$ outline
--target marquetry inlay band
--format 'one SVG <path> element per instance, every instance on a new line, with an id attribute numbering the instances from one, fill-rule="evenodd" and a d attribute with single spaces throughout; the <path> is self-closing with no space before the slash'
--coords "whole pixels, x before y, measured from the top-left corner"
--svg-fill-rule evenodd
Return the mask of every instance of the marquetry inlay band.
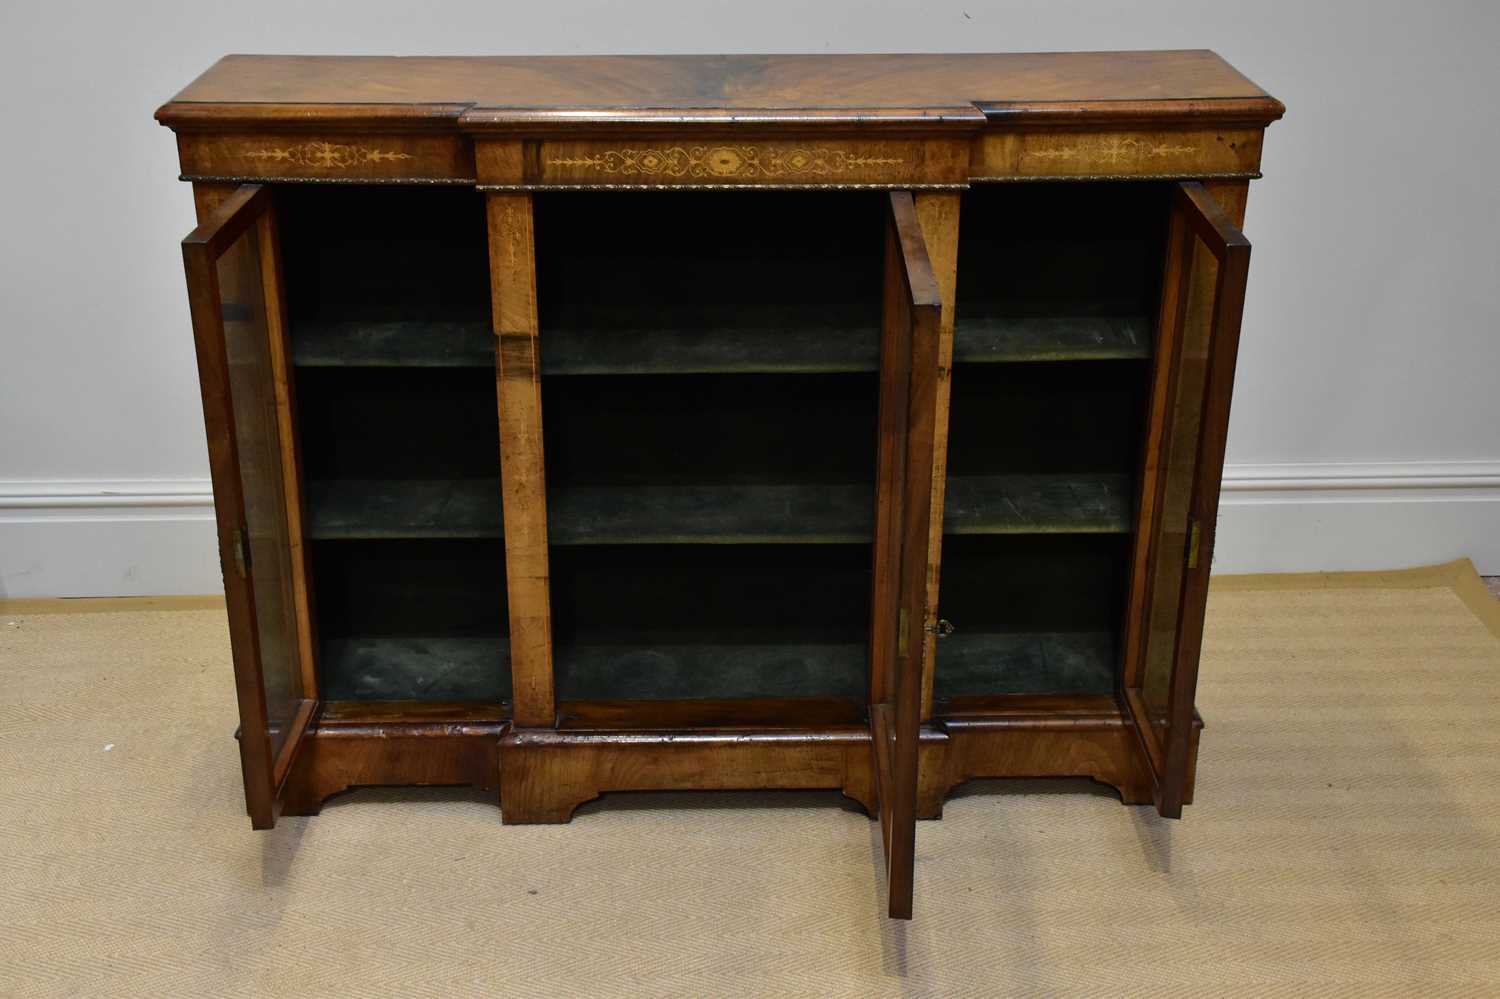
<path id="1" fill-rule="evenodd" d="M 901 166 L 905 161 L 898 157 L 865 155 L 846 150 L 819 147 L 764 148 L 748 145 L 608 149 L 594 154 L 553 157 L 546 165 L 620 176 L 718 178 L 760 178 L 836 176 L 852 171 L 873 167 Z"/>
<path id="2" fill-rule="evenodd" d="M 311 141 L 287 147 L 269 147 L 250 150 L 243 153 L 244 158 L 265 162 L 290 164 L 301 167 L 344 169 L 391 161 L 413 159 L 412 153 L 396 150 L 385 150 L 362 145 L 340 144 L 323 141 Z"/>
<path id="3" fill-rule="evenodd" d="M 1259 172 L 1260 129 L 1142 130 L 1125 131 L 1039 130 L 995 130 L 979 135 L 968 169 L 969 179 L 1019 179 L 1131 177 L 1253 176 Z"/>
<path id="4" fill-rule="evenodd" d="M 1026 154 L 1033 159 L 1076 159 L 1084 157 L 1107 163 L 1116 163 L 1127 160 L 1159 158 L 1177 155 L 1192 154 L 1198 151 L 1197 147 L 1166 142 L 1153 142 L 1130 136 L 1111 136 L 1092 147 L 1076 146 L 1064 146 L 1053 148 L 1032 149 Z"/>

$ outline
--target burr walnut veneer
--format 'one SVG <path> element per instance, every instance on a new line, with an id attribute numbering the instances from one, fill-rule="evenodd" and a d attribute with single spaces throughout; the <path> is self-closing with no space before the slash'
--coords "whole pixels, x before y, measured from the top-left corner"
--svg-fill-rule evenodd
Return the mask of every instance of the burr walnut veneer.
<path id="1" fill-rule="evenodd" d="M 1080 54 L 471 58 L 226 57 L 156 113 L 175 134 L 200 221 L 183 245 L 209 445 L 241 721 L 239 739 L 249 816 L 260 829 L 355 785 L 470 784 L 495 791 L 505 822 L 566 822 L 579 803 L 616 789 L 839 788 L 881 821 L 890 915 L 910 916 L 916 818 L 937 818 L 951 789 L 974 777 L 1089 777 L 1174 817 L 1191 798 L 1199 732 L 1194 693 L 1249 247 L 1240 231 L 1249 181 L 1259 175 L 1262 132 L 1283 107 L 1210 52 Z"/>

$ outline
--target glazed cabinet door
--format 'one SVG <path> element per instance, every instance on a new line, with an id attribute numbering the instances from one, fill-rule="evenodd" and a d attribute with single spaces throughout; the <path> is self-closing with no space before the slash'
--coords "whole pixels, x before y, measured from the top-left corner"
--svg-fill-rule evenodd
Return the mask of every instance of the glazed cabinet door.
<path id="1" fill-rule="evenodd" d="M 1156 808 L 1165 817 L 1179 817 L 1191 786 L 1199 722 L 1194 701 L 1231 395 L 1250 252 L 1249 243 L 1210 192 L 1199 183 L 1179 183 L 1172 192 L 1166 256 L 1131 575 L 1130 612 L 1127 617 L 1123 679 L 1125 701 L 1151 772 Z"/>
<path id="2" fill-rule="evenodd" d="M 910 919 L 912 912 L 918 756 L 924 646 L 922 630 L 927 611 L 927 572 L 939 358 L 940 295 L 910 193 L 893 191 L 888 200 L 881 352 L 870 720 L 876 790 L 886 870 L 889 916 Z"/>
<path id="3" fill-rule="evenodd" d="M 301 592 L 294 585 L 294 563 L 301 544 L 278 246 L 270 190 L 247 184 L 228 196 L 182 243 L 208 440 L 218 534 L 241 723 L 239 741 L 247 807 L 254 828 L 273 827 L 279 812 L 279 792 L 305 737 L 317 702 Z"/>

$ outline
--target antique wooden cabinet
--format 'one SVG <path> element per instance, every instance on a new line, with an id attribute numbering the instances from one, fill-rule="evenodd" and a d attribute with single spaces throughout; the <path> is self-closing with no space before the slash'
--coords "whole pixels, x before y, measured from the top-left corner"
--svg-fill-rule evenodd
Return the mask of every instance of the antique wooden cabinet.
<path id="1" fill-rule="evenodd" d="M 566 822 L 579 802 L 623 789 L 837 788 L 883 825 L 890 915 L 910 915 L 916 818 L 937 818 L 952 788 L 975 776 L 1081 776 L 1114 785 L 1123 800 L 1176 817 L 1191 799 L 1199 733 L 1194 694 L 1249 247 L 1240 230 L 1266 127 L 1284 108 L 1210 51 L 1016 55 L 447 58 L 226 57 L 156 113 L 174 133 L 201 223 L 183 244 L 208 437 L 240 713 L 239 741 L 249 815 L 259 829 L 357 784 L 470 784 L 496 790 L 505 822 Z"/>

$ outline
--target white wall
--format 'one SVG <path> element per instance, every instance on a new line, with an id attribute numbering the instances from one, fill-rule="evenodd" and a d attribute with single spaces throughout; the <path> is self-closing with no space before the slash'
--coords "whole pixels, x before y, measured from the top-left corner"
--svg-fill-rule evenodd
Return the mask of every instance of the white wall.
<path id="1" fill-rule="evenodd" d="M 1500 572 L 1500 274 L 1495 246 L 1500 194 L 1490 175 L 1500 158 L 1494 96 L 1500 89 L 1500 4 L 1448 3 L 1162 0 L 1094 4 L 1063 0 L 873 3 L 698 0 L 688 4 L 572 0 L 568 4 L 287 2 L 104 4 L 9 2 L 0 14 L 0 93 L 6 97 L 0 280 L 0 595 L 142 594 L 217 590 L 206 457 L 177 240 L 193 226 L 190 191 L 177 181 L 172 133 L 153 124 L 151 111 L 224 52 L 443 53 L 922 51 L 1214 48 L 1291 108 L 1265 142 L 1265 179 L 1253 184 L 1247 232 L 1255 244 L 1217 564 L 1220 571 L 1393 567 L 1470 555 L 1488 572 Z"/>

